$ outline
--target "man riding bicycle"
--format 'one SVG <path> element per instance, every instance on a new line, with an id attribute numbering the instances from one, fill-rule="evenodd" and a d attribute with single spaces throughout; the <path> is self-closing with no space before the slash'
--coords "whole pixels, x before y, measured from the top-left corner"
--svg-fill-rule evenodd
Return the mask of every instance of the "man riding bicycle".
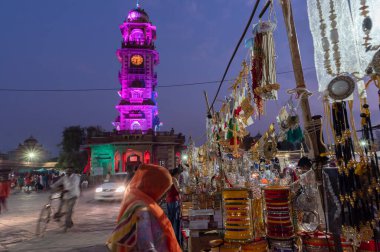
<path id="1" fill-rule="evenodd" d="M 55 214 L 54 218 L 58 220 L 63 216 L 62 211 L 62 204 L 66 205 L 66 210 L 65 227 L 70 229 L 73 225 L 72 216 L 74 206 L 76 201 L 80 194 L 80 178 L 77 174 L 73 173 L 73 169 L 69 167 L 66 171 L 66 175 L 60 178 L 58 181 L 51 185 L 51 188 L 56 190 L 63 185 L 63 189 L 62 191 L 63 195 L 61 203 L 57 213 Z"/>

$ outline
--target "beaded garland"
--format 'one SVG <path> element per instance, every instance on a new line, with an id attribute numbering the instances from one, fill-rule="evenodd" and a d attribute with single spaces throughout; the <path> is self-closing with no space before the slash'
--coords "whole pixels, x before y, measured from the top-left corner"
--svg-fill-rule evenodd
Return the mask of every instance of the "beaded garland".
<path id="1" fill-rule="evenodd" d="M 367 52 L 370 51 L 375 51 L 379 49 L 380 47 L 380 45 L 374 46 L 371 44 L 372 39 L 370 35 L 373 25 L 371 17 L 367 14 L 369 14 L 369 7 L 366 0 L 360 0 L 361 7 L 360 8 L 360 15 L 364 17 L 362 24 L 362 29 L 365 35 L 363 38 L 364 41 L 362 45 L 364 46 Z"/>
<path id="2" fill-rule="evenodd" d="M 318 13 L 320 21 L 320 31 L 322 39 L 322 45 L 324 52 L 324 66 L 326 70 L 329 75 L 333 75 L 333 74 L 330 61 L 330 46 L 328 38 L 326 36 L 326 25 L 324 21 L 323 16 L 321 4 L 320 0 L 317 0 L 317 5 Z"/>
<path id="3" fill-rule="evenodd" d="M 329 16 L 331 23 L 330 40 L 331 38 L 332 44 L 334 61 L 335 61 L 336 70 L 337 74 L 339 74 L 341 70 L 341 57 L 339 47 L 339 34 L 337 28 L 337 24 L 336 20 L 337 16 L 335 11 L 334 0 L 330 0 L 329 2 L 330 4 L 330 16 Z"/>

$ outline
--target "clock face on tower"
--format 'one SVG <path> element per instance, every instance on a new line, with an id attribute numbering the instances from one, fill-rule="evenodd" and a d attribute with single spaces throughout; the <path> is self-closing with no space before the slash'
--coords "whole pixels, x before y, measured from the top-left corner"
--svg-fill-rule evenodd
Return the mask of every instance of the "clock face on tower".
<path id="1" fill-rule="evenodd" d="M 144 60 L 142 56 L 140 55 L 132 55 L 130 61 L 131 59 L 131 64 L 135 66 L 141 66 L 143 64 Z"/>

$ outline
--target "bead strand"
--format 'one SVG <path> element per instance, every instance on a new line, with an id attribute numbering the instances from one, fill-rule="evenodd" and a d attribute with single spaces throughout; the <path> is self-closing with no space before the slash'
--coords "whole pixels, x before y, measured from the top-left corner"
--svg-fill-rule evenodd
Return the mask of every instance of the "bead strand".
<path id="1" fill-rule="evenodd" d="M 333 74 L 330 61 L 330 44 L 328 39 L 326 36 L 326 27 L 327 27 L 324 21 L 323 16 L 322 9 L 321 5 L 320 0 L 317 0 L 317 5 L 318 13 L 320 21 L 320 32 L 322 39 L 322 45 L 324 52 L 324 66 L 326 70 L 329 75 L 333 75 Z"/>
<path id="2" fill-rule="evenodd" d="M 330 16 L 329 16 L 331 23 L 330 39 L 331 39 L 333 46 L 333 55 L 336 67 L 336 74 L 339 74 L 341 70 L 341 56 L 339 48 L 339 34 L 337 28 L 337 24 L 336 19 L 337 17 L 334 6 L 334 0 L 330 0 Z"/>

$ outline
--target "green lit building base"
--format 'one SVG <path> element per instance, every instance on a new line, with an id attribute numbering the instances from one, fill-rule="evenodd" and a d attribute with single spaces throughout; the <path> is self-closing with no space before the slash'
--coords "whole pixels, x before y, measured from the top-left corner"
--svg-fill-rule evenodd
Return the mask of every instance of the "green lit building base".
<path id="1" fill-rule="evenodd" d="M 180 154 L 183 149 L 185 141 L 185 137 L 181 134 L 174 134 L 174 132 L 149 132 L 145 134 L 140 133 L 129 133 L 122 134 L 118 132 L 116 133 L 106 133 L 101 136 L 93 137 L 87 139 L 86 144 L 82 147 L 90 148 L 91 159 L 91 175 L 105 175 L 109 172 L 113 174 L 121 172 L 129 172 L 134 170 L 141 164 L 155 164 L 160 165 L 168 169 L 172 169 L 176 167 L 180 161 Z"/>

